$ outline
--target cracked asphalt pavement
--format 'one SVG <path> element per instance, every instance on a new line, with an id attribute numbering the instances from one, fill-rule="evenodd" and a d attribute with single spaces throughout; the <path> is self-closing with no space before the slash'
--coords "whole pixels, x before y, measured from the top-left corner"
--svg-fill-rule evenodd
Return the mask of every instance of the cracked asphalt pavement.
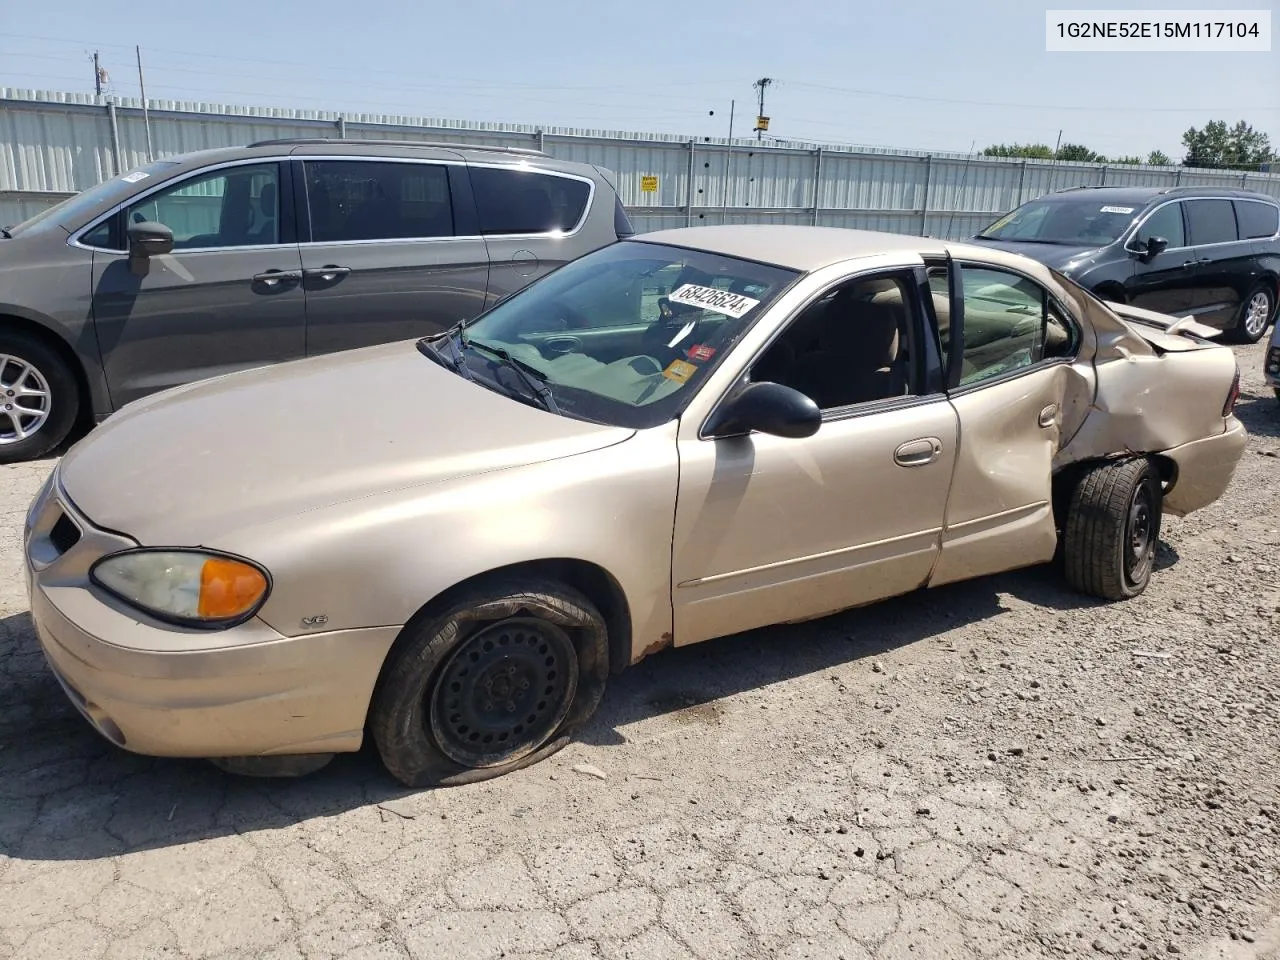
<path id="1" fill-rule="evenodd" d="M 416 794 L 398 787 L 366 750 L 299 781 L 239 779 L 203 763 L 138 758 L 109 746 L 78 717 L 44 666 L 28 617 L 20 564 L 22 514 L 51 461 L 0 469 L 0 958 L 260 958 L 605 960 L 687 958 L 1018 958 L 1083 954 L 1257 958 L 1280 956 L 1280 405 L 1260 379 L 1261 346 L 1236 349 L 1246 379 L 1238 411 L 1252 437 L 1227 498 L 1190 518 L 1166 520 L 1157 574 L 1144 597 L 1111 606 L 1072 594 L 1049 567 L 942 588 L 804 625 L 774 628 L 657 655 L 612 681 L 600 714 L 574 743 L 547 761 L 493 782 Z"/>

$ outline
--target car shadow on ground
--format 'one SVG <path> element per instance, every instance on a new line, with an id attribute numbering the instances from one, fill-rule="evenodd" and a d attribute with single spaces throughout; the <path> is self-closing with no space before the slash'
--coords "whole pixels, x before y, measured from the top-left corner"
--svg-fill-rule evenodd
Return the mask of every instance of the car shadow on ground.
<path id="1" fill-rule="evenodd" d="M 1272 388 L 1259 388 L 1257 392 L 1250 391 L 1242 392 L 1234 412 L 1250 434 L 1257 437 L 1280 438 L 1280 402 Z"/>
<path id="2" fill-rule="evenodd" d="M 73 709 L 45 666 L 28 614 L 0 619 L 0 853 L 24 860 L 90 860 L 221 836 L 275 829 L 404 796 L 407 792 L 386 773 L 368 744 L 360 753 L 340 756 L 319 772 L 297 780 L 249 779 L 223 773 L 206 762 L 145 758 L 117 749 L 98 736 Z M 1029 603 L 1057 612 L 1101 604 L 1069 590 L 1052 564 L 921 592 L 795 626 L 772 627 L 657 654 L 613 678 L 599 713 L 574 739 L 590 745 L 609 746 L 627 741 L 622 729 L 638 721 L 681 711 L 715 710 L 716 700 L 877 656 L 892 649 L 944 638 L 953 628 L 1002 616 L 1014 602 Z M 501 790 L 499 779 L 461 790 Z"/>

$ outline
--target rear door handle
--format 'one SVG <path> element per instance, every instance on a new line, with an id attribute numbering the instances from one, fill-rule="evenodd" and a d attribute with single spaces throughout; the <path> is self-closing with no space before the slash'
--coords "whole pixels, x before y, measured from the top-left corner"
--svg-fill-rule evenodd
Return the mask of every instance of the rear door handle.
<path id="1" fill-rule="evenodd" d="M 327 265 L 321 268 L 310 269 L 303 271 L 303 276 L 310 279 L 318 279 L 325 282 L 329 282 L 346 275 L 351 272 L 351 268 L 335 265 Z"/>
<path id="2" fill-rule="evenodd" d="M 287 271 L 276 269 L 271 269 L 253 276 L 253 282 L 272 288 L 276 287 L 285 281 L 298 281 L 302 279 L 302 271 Z"/>
<path id="3" fill-rule="evenodd" d="M 895 464 L 905 467 L 913 467 L 925 465 L 934 462 L 942 451 L 942 443 L 938 438 L 927 437 L 903 443 L 895 450 L 894 457 Z"/>
<path id="4" fill-rule="evenodd" d="M 1181 268 L 1186 269 L 1190 268 L 1202 261 L 1195 260 L 1189 260 L 1185 261 L 1181 264 Z"/>
<path id="5" fill-rule="evenodd" d="M 1055 403 L 1046 406 L 1039 412 L 1038 423 L 1040 427 L 1045 428 L 1051 427 L 1055 424 L 1059 406 Z"/>

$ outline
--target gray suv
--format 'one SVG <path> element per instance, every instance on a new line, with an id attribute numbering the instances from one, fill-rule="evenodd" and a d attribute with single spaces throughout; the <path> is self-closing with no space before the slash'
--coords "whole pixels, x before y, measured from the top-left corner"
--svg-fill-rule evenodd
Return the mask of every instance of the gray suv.
<path id="1" fill-rule="evenodd" d="M 556 161 L 535 150 L 364 140 L 270 140 L 160 160 L 92 188 L 0 234 L 0 463 L 32 459 L 58 446 L 79 421 L 101 420 L 122 405 L 158 390 L 255 366 L 436 333 L 470 318 L 559 265 L 633 233 L 610 172 L 592 164 Z M 359 384 L 348 395 L 335 403 L 359 403 Z"/>

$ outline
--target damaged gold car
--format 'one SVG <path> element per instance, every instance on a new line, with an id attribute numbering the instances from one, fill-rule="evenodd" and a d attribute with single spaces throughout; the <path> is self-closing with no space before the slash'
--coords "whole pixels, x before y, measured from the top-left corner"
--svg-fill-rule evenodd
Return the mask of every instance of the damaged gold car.
<path id="1" fill-rule="evenodd" d="M 610 674 L 661 648 L 809 618 L 927 587 L 1050 561 L 1060 549 L 1066 578 L 1077 590 L 1116 601 L 1140 594 L 1150 579 L 1162 514 L 1186 514 L 1222 496 L 1246 443 L 1233 409 L 1240 379 L 1233 355 L 1192 322 L 1101 302 L 1046 266 L 998 250 L 921 238 L 820 228 L 747 226 L 664 230 L 589 253 L 446 335 L 293 362 L 180 387 L 126 406 L 67 454 L 30 506 L 25 539 L 32 613 L 49 663 L 74 704 L 112 743 L 144 754 L 208 758 L 246 773 L 304 772 L 371 737 L 390 772 L 408 785 L 463 783 L 522 767 L 556 749 L 597 707 Z"/>

